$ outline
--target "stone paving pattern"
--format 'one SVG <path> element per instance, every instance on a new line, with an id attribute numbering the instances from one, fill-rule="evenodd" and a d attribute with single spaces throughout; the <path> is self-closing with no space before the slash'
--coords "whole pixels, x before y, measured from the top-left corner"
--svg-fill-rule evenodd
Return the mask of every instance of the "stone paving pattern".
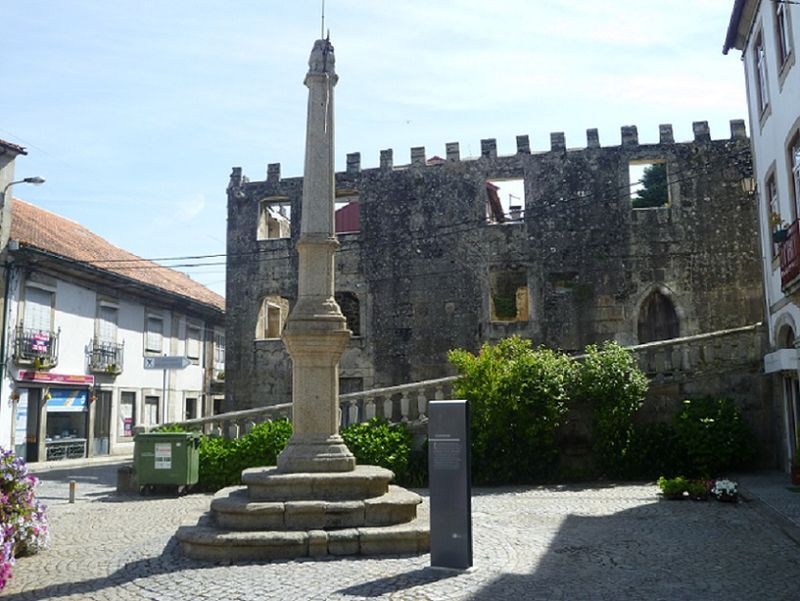
<path id="1" fill-rule="evenodd" d="M 475 491 L 473 506 L 475 568 L 464 573 L 430 569 L 429 557 L 337 558 L 223 565 L 188 560 L 181 555 L 172 535 L 181 523 L 194 523 L 209 507 L 211 496 L 202 494 L 174 497 L 117 496 L 114 489 L 116 465 L 43 472 L 39 494 L 49 505 L 52 547 L 38 556 L 19 559 L 4 599 L 27 600 L 229 599 L 234 600 L 409 599 L 617 600 L 622 599 L 673 600 L 795 600 L 800 598 L 800 539 L 789 520 L 779 524 L 768 507 L 748 492 L 737 506 L 714 502 L 660 501 L 654 485 L 635 484 L 483 489 Z M 800 507 L 800 493 L 789 493 L 773 478 L 755 479 L 752 489 L 769 490 L 789 509 Z M 67 504 L 69 478 L 77 480 L 77 503 Z"/>

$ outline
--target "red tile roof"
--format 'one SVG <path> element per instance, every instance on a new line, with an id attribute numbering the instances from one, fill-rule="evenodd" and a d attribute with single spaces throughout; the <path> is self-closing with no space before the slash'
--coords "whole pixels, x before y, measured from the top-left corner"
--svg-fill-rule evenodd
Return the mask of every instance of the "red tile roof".
<path id="1" fill-rule="evenodd" d="M 180 272 L 164 267 L 119 248 L 75 222 L 15 198 L 12 207 L 11 238 L 18 241 L 21 247 L 32 247 L 78 262 L 87 264 L 97 269 L 126 277 L 149 286 L 155 287 L 174 295 L 179 295 L 224 310 L 225 302 L 224 298 Z"/>

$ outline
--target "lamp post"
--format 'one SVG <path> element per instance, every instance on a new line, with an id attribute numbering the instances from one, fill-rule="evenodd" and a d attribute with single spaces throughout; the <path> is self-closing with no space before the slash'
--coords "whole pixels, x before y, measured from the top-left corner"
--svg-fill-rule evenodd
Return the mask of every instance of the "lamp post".
<path id="1" fill-rule="evenodd" d="M 5 204 L 5 198 L 7 190 L 11 187 L 16 184 L 22 183 L 26 183 L 34 185 L 40 185 L 45 183 L 45 179 L 41 177 L 37 176 L 32 176 L 34 177 L 29 177 L 18 180 L 12 181 L 5 185 L 0 196 L 0 210 Z"/>

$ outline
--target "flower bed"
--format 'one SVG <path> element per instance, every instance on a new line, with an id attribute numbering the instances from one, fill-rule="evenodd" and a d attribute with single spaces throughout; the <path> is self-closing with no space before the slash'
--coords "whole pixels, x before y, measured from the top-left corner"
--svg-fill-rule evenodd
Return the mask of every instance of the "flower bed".
<path id="1" fill-rule="evenodd" d="M 49 534 L 44 505 L 36 498 L 34 489 L 39 479 L 28 473 L 26 463 L 12 452 L 0 448 L 0 592 L 4 589 L 11 576 L 16 557 L 34 554 L 47 547 L 49 540 Z"/>

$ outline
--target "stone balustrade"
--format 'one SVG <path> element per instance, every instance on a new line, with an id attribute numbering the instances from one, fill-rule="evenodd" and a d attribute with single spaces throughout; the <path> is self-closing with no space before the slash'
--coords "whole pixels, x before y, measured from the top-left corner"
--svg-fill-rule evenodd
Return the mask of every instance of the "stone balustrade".
<path id="1" fill-rule="evenodd" d="M 713 372 L 726 371 L 759 364 L 761 360 L 763 330 L 761 322 L 743 327 L 649 343 L 628 347 L 635 355 L 641 368 L 655 386 L 680 382 L 700 378 Z M 439 400 L 449 397 L 458 375 L 388 387 L 378 388 L 340 395 L 340 427 L 380 417 L 394 423 L 423 424 L 427 421 L 427 409 L 429 400 Z M 208 434 L 236 438 L 250 431 L 257 422 L 290 418 L 292 405 L 287 403 L 227 413 L 177 422 L 170 424 L 201 430 Z M 579 360 L 584 356 L 575 356 Z"/>

